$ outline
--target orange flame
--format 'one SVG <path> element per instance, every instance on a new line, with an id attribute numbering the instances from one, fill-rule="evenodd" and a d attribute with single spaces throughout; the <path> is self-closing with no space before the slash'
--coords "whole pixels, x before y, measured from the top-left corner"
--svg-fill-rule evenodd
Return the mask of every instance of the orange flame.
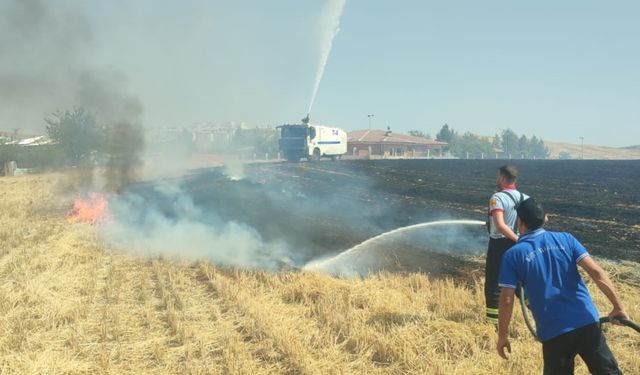
<path id="1" fill-rule="evenodd" d="M 108 217 L 107 212 L 107 200 L 105 196 L 98 193 L 93 192 L 88 195 L 87 199 L 83 199 L 80 197 L 76 197 L 73 207 L 69 209 L 67 218 L 70 223 L 76 223 L 80 222 L 93 224 L 98 224 L 107 220 Z"/>

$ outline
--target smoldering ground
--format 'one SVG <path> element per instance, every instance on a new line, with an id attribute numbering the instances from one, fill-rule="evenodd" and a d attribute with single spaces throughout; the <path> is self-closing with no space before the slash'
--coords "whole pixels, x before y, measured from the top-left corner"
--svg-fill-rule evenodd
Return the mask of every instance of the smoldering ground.
<path id="1" fill-rule="evenodd" d="M 399 227 L 407 220 L 403 207 L 394 203 L 391 195 L 377 189 L 375 185 L 351 176 L 343 176 L 336 184 L 327 182 L 322 186 L 316 185 L 326 177 L 320 174 L 324 163 L 295 165 L 275 163 L 244 165 L 245 179 L 230 179 L 223 168 L 193 173 L 182 178 L 138 184 L 125 193 L 110 200 L 113 222 L 103 227 L 102 233 L 107 242 L 118 248 L 145 256 L 163 256 L 190 259 L 207 259 L 222 265 L 278 270 L 284 266 L 301 268 L 310 261 L 335 255 L 387 230 Z M 348 260 L 351 274 L 383 270 L 424 270 L 453 273 L 457 271 L 446 264 L 455 264 L 454 259 L 481 251 L 485 234 L 475 228 L 456 226 L 441 226 L 436 229 L 414 231 L 380 241 Z M 451 217 L 446 212 L 430 210 L 430 217 Z M 344 267 L 327 271 L 347 274 Z M 372 198 L 380 200 L 373 205 Z"/>
<path id="2" fill-rule="evenodd" d="M 168 181 L 153 183 L 144 194 L 138 192 L 128 192 L 111 198 L 109 202 L 111 220 L 101 227 L 101 233 L 106 241 L 113 246 L 143 256 L 161 256 L 188 260 L 205 259 L 223 265 L 275 270 L 294 261 L 288 257 L 292 254 L 285 242 L 265 241 L 258 231 L 243 222 L 223 219 L 214 211 L 206 210 L 196 206 L 191 198 L 182 188 L 179 181 Z"/>

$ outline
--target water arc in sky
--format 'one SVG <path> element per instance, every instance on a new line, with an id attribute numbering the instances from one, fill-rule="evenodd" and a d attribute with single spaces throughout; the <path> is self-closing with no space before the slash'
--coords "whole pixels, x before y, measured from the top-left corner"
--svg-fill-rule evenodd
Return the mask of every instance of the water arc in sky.
<path id="1" fill-rule="evenodd" d="M 322 28 L 320 42 L 321 49 L 320 62 L 316 75 L 313 88 L 310 102 L 307 114 L 310 114 L 327 62 L 330 53 L 332 48 L 333 40 L 339 31 L 339 23 L 341 15 L 343 11 L 346 0 L 329 0 L 325 9 L 325 13 L 322 17 L 320 27 Z"/>

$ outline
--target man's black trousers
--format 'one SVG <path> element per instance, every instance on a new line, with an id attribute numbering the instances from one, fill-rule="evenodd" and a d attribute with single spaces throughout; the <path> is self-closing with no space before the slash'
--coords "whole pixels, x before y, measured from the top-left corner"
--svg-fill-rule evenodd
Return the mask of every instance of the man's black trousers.
<path id="1" fill-rule="evenodd" d="M 591 374 L 622 374 L 615 359 L 608 346 L 598 323 L 594 323 L 589 325 L 579 328 L 543 342 L 544 374 L 547 375 L 574 374 L 574 357 L 579 354 L 586 364 Z"/>
<path id="2" fill-rule="evenodd" d="M 514 245 L 514 242 L 506 238 L 500 238 L 498 239 L 490 238 L 489 241 L 485 267 L 485 282 L 484 289 L 486 305 L 486 315 L 487 321 L 494 324 L 498 324 L 498 312 L 500 289 L 498 285 L 498 281 L 502 256 L 510 247 Z"/>

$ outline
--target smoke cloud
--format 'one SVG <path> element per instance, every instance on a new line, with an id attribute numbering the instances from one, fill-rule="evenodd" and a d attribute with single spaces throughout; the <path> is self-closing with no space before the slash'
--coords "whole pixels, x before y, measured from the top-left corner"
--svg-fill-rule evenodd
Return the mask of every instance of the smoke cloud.
<path id="1" fill-rule="evenodd" d="M 87 67 L 87 54 L 94 39 L 86 17 L 81 8 L 68 6 L 63 2 L 54 3 L 41 0 L 7 0 L 0 2 L 0 68 L 0 101 L 2 101 L 2 113 L 0 117 L 0 128 L 32 131 L 41 130 L 43 126 L 43 118 L 57 109 L 71 107 L 76 96 L 78 73 Z"/>
<path id="2" fill-rule="evenodd" d="M 115 69 L 97 66 L 90 61 L 94 51 L 94 34 L 90 20 L 83 7 L 75 2 L 35 0 L 8 0 L 0 3 L 0 98 L 3 106 L 0 115 L 0 129 L 17 129 L 21 132 L 43 132 L 45 118 L 55 112 L 81 108 L 95 115 L 98 123 L 107 129 L 106 149 L 108 157 L 105 188 L 112 191 L 120 190 L 132 177 L 134 167 L 139 164 L 139 158 L 144 146 L 142 127 L 143 106 L 139 99 L 128 92 L 128 80 L 125 74 Z M 78 178 L 92 182 L 92 172 L 78 174 Z M 70 182 L 74 186 L 80 183 Z"/>
<path id="3" fill-rule="evenodd" d="M 255 229 L 241 222 L 224 220 L 214 212 L 203 210 L 196 206 L 188 194 L 184 192 L 177 181 L 166 181 L 155 185 L 151 188 L 152 198 L 134 193 L 128 193 L 112 197 L 109 202 L 110 215 L 115 219 L 100 227 L 102 236 L 112 246 L 142 256 L 160 256 L 190 260 L 205 259 L 223 265 L 277 270 L 291 263 L 290 252 L 284 243 L 265 241 Z"/>
<path id="4" fill-rule="evenodd" d="M 127 91 L 128 80 L 125 74 L 112 68 L 103 68 L 101 69 L 88 69 L 78 72 L 75 102 L 80 106 L 94 111 L 99 119 L 106 124 L 114 124 L 126 122 L 136 124 L 140 126 L 142 120 L 143 110 L 142 100 Z"/>
<path id="5" fill-rule="evenodd" d="M 429 267 L 429 271 L 456 272 L 456 265 L 464 264 L 464 256 L 481 254 L 486 244 L 486 231 L 482 222 L 468 221 L 428 225 L 418 224 L 415 230 L 402 230 L 368 241 L 372 237 L 406 225 L 452 218 L 446 210 L 411 206 L 420 210 L 419 217 L 406 208 L 404 200 L 397 200 L 373 179 L 359 175 L 368 171 L 359 168 L 349 169 L 350 163 L 340 163 L 338 169 L 341 173 L 331 173 L 333 163 L 321 164 L 258 164 L 243 165 L 242 178 L 228 168 L 200 171 L 178 178 L 135 185 L 124 194 L 109 199 L 113 220 L 102 228 L 102 235 L 111 246 L 143 256 L 162 256 L 186 259 L 206 259 L 222 265 L 277 270 L 291 267 L 308 269 L 349 276 L 384 270 L 395 271 L 415 271 Z M 327 262 L 321 267 L 313 267 L 316 263 L 354 247 L 354 249 Z"/>
<path id="6" fill-rule="evenodd" d="M 128 80 L 124 73 L 113 68 L 101 67 L 92 63 L 92 56 L 95 52 L 94 33 L 88 16 L 82 7 L 66 1 L 24 0 L 7 0 L 0 3 L 0 98 L 3 103 L 3 110 L 0 116 L 0 128 L 15 128 L 25 131 L 42 131 L 45 117 L 57 110 L 66 110 L 78 105 L 96 113 L 102 122 L 113 123 L 126 121 L 140 123 L 142 112 L 141 100 L 127 92 Z"/>

